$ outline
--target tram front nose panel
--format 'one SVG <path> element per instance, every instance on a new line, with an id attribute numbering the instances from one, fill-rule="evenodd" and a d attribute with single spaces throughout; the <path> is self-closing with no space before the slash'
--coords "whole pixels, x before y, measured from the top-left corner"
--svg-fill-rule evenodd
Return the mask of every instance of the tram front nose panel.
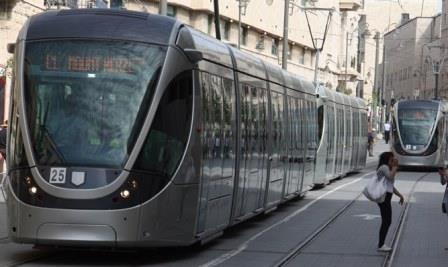
<path id="1" fill-rule="evenodd" d="M 116 231 L 111 227 L 107 225 L 95 225 L 73 224 L 61 224 L 47 223 L 40 226 L 37 230 L 37 238 L 45 243 L 45 240 L 52 242 L 59 241 L 68 245 L 72 244 L 81 243 L 110 244 L 116 242 Z"/>

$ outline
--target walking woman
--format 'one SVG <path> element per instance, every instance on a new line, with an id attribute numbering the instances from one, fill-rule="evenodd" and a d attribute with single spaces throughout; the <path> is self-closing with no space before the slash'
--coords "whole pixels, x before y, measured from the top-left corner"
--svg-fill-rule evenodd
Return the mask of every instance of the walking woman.
<path id="1" fill-rule="evenodd" d="M 385 241 L 387 234 L 389 228 L 391 224 L 392 216 L 391 200 L 393 194 L 397 195 L 400 199 L 399 203 L 402 205 L 404 201 L 404 198 L 398 190 L 394 186 L 395 178 L 398 168 L 398 160 L 394 156 L 392 152 L 383 152 L 379 158 L 379 163 L 377 169 L 377 176 L 380 180 L 380 178 L 385 177 L 387 187 L 385 200 L 381 203 L 378 203 L 381 213 L 382 222 L 381 225 L 379 235 L 378 251 L 385 252 L 389 252 L 392 250 L 389 246 L 385 245 Z"/>
<path id="2" fill-rule="evenodd" d="M 443 213 L 447 214 L 448 202 L 448 179 L 447 168 L 441 167 L 440 169 L 439 167 L 440 181 L 442 185 L 446 185 L 445 187 L 445 191 L 442 203 L 442 209 Z"/>

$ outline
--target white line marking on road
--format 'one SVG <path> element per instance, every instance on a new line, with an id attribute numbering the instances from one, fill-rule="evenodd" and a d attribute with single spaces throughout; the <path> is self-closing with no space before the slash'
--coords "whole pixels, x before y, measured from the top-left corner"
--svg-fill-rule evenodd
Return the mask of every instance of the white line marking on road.
<path id="1" fill-rule="evenodd" d="M 372 214 L 359 214 L 357 215 L 353 215 L 353 217 L 359 217 L 363 219 L 364 220 L 373 220 L 381 218 L 381 216 L 380 215 Z"/>
<path id="2" fill-rule="evenodd" d="M 303 212 L 318 201 L 327 196 L 349 185 L 356 183 L 360 181 L 365 177 L 376 172 L 371 172 L 361 176 L 361 177 L 350 182 L 339 186 L 325 193 L 312 201 L 293 213 L 289 215 L 282 220 L 272 225 L 253 236 L 242 244 L 236 249 L 222 255 L 215 259 L 204 264 L 200 265 L 200 267 L 211 267 L 216 266 L 226 261 L 244 251 L 248 247 L 249 243 L 253 241 L 265 233 L 278 226 L 290 220 L 294 217 Z"/>

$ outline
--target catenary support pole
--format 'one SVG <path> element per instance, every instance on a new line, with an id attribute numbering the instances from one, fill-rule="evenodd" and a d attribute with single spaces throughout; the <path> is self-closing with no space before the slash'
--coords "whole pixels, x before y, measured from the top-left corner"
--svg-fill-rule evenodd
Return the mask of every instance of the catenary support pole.
<path id="1" fill-rule="evenodd" d="M 286 70 L 287 69 L 288 51 L 288 33 L 289 13 L 289 4 L 290 0 L 283 0 L 285 1 L 284 12 L 284 18 L 283 37 L 283 47 L 282 64 L 282 68 Z"/>
<path id="2" fill-rule="evenodd" d="M 167 14 L 167 0 L 160 0 L 159 5 L 159 14 L 163 16 L 166 16 Z"/>
<path id="3" fill-rule="evenodd" d="M 217 0 L 213 0 L 214 2 L 214 11 L 215 29 L 216 39 L 221 40 L 220 25 L 220 20 L 219 5 L 219 1 Z"/>

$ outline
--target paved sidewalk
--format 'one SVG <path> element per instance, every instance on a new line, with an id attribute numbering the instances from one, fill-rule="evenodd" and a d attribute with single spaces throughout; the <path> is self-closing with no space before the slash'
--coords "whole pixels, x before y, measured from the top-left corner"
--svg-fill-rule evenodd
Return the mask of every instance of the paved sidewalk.
<path id="1" fill-rule="evenodd" d="M 375 139 L 375 143 L 373 149 L 373 156 L 368 156 L 367 154 L 367 163 L 373 162 L 377 162 L 378 160 L 379 155 L 383 152 L 388 151 L 390 151 L 390 143 L 386 145 L 384 140 Z"/>

